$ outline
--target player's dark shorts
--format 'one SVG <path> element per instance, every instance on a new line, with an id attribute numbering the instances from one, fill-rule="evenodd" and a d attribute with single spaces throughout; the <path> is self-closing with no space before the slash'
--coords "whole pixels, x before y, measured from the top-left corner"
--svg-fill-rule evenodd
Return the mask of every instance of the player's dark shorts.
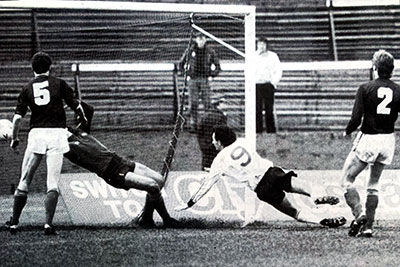
<path id="1" fill-rule="evenodd" d="M 134 163 L 130 165 L 125 162 L 122 158 L 116 155 L 111 159 L 111 160 L 107 168 L 103 173 L 101 177 L 109 184 L 114 187 L 127 190 L 131 189 L 125 185 L 125 177 L 128 172 L 133 172 L 135 168 L 135 167 Z"/>
<path id="2" fill-rule="evenodd" d="M 255 190 L 259 199 L 268 203 L 272 205 L 277 205 L 281 203 L 285 196 L 285 192 L 291 192 L 292 188 L 291 181 L 293 176 L 297 177 L 297 174 L 292 171 L 287 173 L 282 169 L 278 167 L 270 167 L 260 181 Z"/>

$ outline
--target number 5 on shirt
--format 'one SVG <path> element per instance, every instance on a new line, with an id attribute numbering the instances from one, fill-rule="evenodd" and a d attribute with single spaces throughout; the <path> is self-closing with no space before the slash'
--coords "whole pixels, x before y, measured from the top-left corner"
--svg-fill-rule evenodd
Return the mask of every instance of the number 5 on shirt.
<path id="1" fill-rule="evenodd" d="M 33 89 L 33 93 L 34 99 L 35 104 L 39 106 L 46 105 L 50 102 L 50 93 L 48 89 L 49 85 L 49 82 L 47 81 L 44 81 L 42 82 L 33 83 L 32 85 Z"/>

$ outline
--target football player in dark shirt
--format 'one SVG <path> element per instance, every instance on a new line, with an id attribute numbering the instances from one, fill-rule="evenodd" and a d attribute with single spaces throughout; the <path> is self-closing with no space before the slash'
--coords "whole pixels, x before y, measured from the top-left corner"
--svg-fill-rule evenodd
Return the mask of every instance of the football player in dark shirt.
<path id="1" fill-rule="evenodd" d="M 69 128 L 70 137 L 68 138 L 70 149 L 64 156 L 70 161 L 88 170 L 95 173 L 113 187 L 128 190 L 132 188 L 147 191 L 144 213 L 152 206 L 157 211 L 163 220 L 163 227 L 175 227 L 179 226 L 179 222 L 171 217 L 166 209 L 164 201 L 160 191 L 164 185 L 165 181 L 161 174 L 139 163 L 121 157 L 114 152 L 110 150 L 94 137 L 91 135 L 78 129 Z M 155 227 L 155 223 L 150 215 L 138 219 L 138 225 L 146 228 Z"/>
<path id="2" fill-rule="evenodd" d="M 361 236 L 372 237 L 372 229 L 379 198 L 379 189 L 378 185 L 380 177 L 386 165 L 390 164 L 393 158 L 395 143 L 394 126 L 397 119 L 400 106 L 400 86 L 394 82 L 390 80 L 394 67 L 394 59 L 391 54 L 383 50 L 380 50 L 374 53 L 372 61 L 373 69 L 374 73 L 373 80 L 360 86 L 357 92 L 351 118 L 345 131 L 344 135 L 348 136 L 359 127 L 362 121 L 361 129 L 354 141 L 353 147 L 346 160 L 343 169 L 343 185 L 345 192 L 345 199 L 350 208 L 355 218 L 351 224 L 349 232 L 349 236 Z M 367 166 L 371 166 L 367 188 L 367 196 L 364 210 L 361 203 L 359 194 L 356 188 L 353 184 L 356 178 Z"/>
<path id="3" fill-rule="evenodd" d="M 22 165 L 21 176 L 19 183 L 14 195 L 13 214 L 8 224 L 9 230 L 14 235 L 17 231 L 17 227 L 21 213 L 27 201 L 28 189 L 37 168 L 44 155 L 46 156 L 47 172 L 47 192 L 45 202 L 45 208 L 46 218 L 44 230 L 45 235 L 52 235 L 56 234 L 52 223 L 58 200 L 58 182 L 60 177 L 63 159 L 63 154 L 69 150 L 66 127 L 66 119 L 63 101 L 85 122 L 85 116 L 82 108 L 71 87 L 63 80 L 49 75 L 52 61 L 49 55 L 43 52 L 38 52 L 33 56 L 31 61 L 32 67 L 35 77 L 23 88 L 18 97 L 16 110 L 13 119 L 13 130 L 10 147 L 16 152 L 19 142 L 18 135 L 21 121 L 29 109 L 31 110 L 30 129 L 28 137 L 28 142 Z"/>

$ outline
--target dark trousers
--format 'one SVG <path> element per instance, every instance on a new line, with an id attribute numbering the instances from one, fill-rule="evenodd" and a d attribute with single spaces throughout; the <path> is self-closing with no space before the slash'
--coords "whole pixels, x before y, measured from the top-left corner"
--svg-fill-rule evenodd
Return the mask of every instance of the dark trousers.
<path id="1" fill-rule="evenodd" d="M 267 133 L 276 133 L 276 128 L 274 114 L 274 94 L 275 88 L 270 82 L 265 84 L 256 84 L 256 132 L 261 133 L 263 130 L 263 116 L 262 112 L 265 110 L 265 115 L 266 129 Z"/>
<path id="2" fill-rule="evenodd" d="M 190 79 L 188 83 L 189 91 L 189 103 L 190 121 L 191 125 L 197 126 L 198 121 L 198 109 L 199 101 L 201 98 L 205 110 L 209 110 L 211 107 L 211 89 L 210 84 L 207 77 L 203 77 L 201 78 L 196 78 Z"/>

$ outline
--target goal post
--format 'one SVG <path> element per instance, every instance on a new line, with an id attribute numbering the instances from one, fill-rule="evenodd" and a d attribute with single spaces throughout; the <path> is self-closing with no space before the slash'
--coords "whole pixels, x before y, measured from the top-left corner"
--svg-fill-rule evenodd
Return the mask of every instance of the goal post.
<path id="1" fill-rule="evenodd" d="M 255 86 L 253 57 L 255 52 L 255 14 L 256 10 L 255 6 L 243 5 L 197 4 L 152 3 L 125 2 L 111 1 L 53 1 L 43 0 L 31 1 L 24 0 L 20 1 L 0 1 L 0 9 L 14 9 L 18 10 L 25 9 L 29 10 L 33 9 L 38 10 L 42 9 L 49 10 L 53 9 L 60 10 L 64 9 L 69 10 L 97 10 L 134 11 L 164 12 L 183 13 L 196 13 L 222 15 L 238 15 L 243 16 L 244 30 L 244 50 L 245 60 L 244 64 L 245 90 L 245 136 L 254 147 L 256 138 L 255 127 Z"/>
<path id="2" fill-rule="evenodd" d="M 186 48 L 190 48 L 193 32 L 201 32 L 207 37 L 207 41 L 220 59 L 221 73 L 211 80 L 212 93 L 211 98 L 224 99 L 225 106 L 223 111 L 228 116 L 228 124 L 237 130 L 239 136 L 244 136 L 252 147 L 256 148 L 255 107 L 255 6 L 241 5 L 187 4 L 104 1 L 23 1 L 0 1 L 0 12 L 35 10 L 37 38 L 41 49 L 53 56 L 55 73 L 77 87 L 77 95 L 95 108 L 92 126 L 92 133 L 112 149 L 126 157 L 142 163 L 167 175 L 172 164 L 172 170 L 189 172 L 202 170 L 201 156 L 196 133 L 186 133 L 181 144 L 193 147 L 189 155 L 174 155 L 180 129 L 189 113 L 190 101 L 184 95 L 189 93 L 184 71 L 176 66 Z M 205 99 L 200 99 L 199 104 L 199 116 L 205 114 L 208 108 Z M 29 36 L 29 19 L 23 30 L 23 36 Z M 183 190 L 179 202 L 187 198 L 190 190 Z M 77 169 L 66 164 L 66 171 Z M 187 178 L 186 187 L 190 187 L 191 178 Z M 165 150 L 168 146 L 168 154 L 165 158 Z"/>

